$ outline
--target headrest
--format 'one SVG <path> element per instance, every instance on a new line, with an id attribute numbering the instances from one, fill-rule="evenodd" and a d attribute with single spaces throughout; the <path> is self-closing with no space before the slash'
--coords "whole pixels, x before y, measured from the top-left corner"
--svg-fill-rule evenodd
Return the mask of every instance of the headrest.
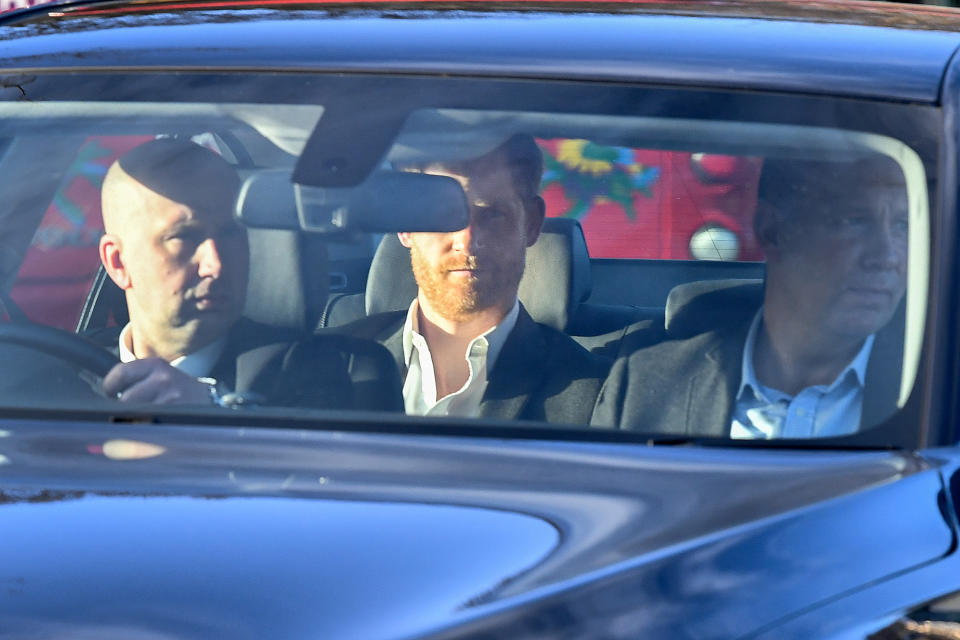
<path id="1" fill-rule="evenodd" d="M 579 305 L 589 297 L 592 289 L 591 265 L 582 229 L 578 221 L 570 218 L 546 218 L 538 241 L 527 250 L 526 268 L 519 286 L 519 298 L 534 320 L 562 331 L 566 330 Z"/>
<path id="2" fill-rule="evenodd" d="M 592 285 L 589 256 L 581 227 L 578 221 L 565 218 L 546 218 L 538 241 L 527 250 L 525 271 L 519 287 L 519 298 L 534 320 L 562 331 L 566 329 L 579 304 L 589 297 Z M 366 314 L 370 315 L 381 312 L 406 309 L 417 294 L 418 288 L 411 269 L 409 251 L 401 245 L 396 234 L 386 234 L 380 244 L 371 265 L 366 288 Z"/>
<path id="3" fill-rule="evenodd" d="M 409 250 L 400 243 L 397 234 L 389 233 L 384 235 L 376 251 L 370 266 L 365 292 L 365 309 L 368 316 L 378 313 L 406 309 L 417 296 L 418 287 L 412 272 Z"/>
<path id="4" fill-rule="evenodd" d="M 724 279 L 689 282 L 675 286 L 668 295 L 665 307 L 665 329 L 672 335 L 678 337 L 687 337 L 706 332 L 736 321 L 740 321 L 756 312 L 763 302 L 763 279 Z"/>
<path id="5" fill-rule="evenodd" d="M 327 250 L 322 238 L 292 231 L 267 229 L 248 229 L 250 251 L 250 272 L 244 316 L 267 325 L 301 330 L 314 327 L 325 305 L 328 287 Z"/>

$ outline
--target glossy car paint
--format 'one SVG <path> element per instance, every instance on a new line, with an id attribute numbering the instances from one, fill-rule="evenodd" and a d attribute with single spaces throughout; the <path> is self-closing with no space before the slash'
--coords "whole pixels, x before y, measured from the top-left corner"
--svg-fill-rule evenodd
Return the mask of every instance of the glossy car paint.
<path id="1" fill-rule="evenodd" d="M 610 80 L 800 92 L 929 102 L 936 100 L 944 66 L 960 42 L 956 33 L 888 28 L 879 39 L 875 27 L 852 24 L 807 23 L 788 20 L 618 13 L 604 16 L 601 9 L 573 17 L 564 13 L 511 11 L 471 12 L 476 6 L 469 2 L 458 11 L 434 11 L 427 7 L 408 15 L 371 5 L 352 10 L 343 7 L 297 11 L 263 8 L 254 12 L 221 7 L 206 16 L 198 11 L 187 25 L 176 12 L 164 11 L 163 3 L 136 5 L 136 12 L 121 7 L 48 9 L 41 7 L 9 15 L 0 39 L 0 55 L 7 69 L 112 67 L 367 70 L 494 76 Z"/>
<path id="2" fill-rule="evenodd" d="M 926 333 L 928 346 L 932 353 L 944 354 L 942 358 L 928 358 L 925 364 L 928 383 L 925 387 L 924 405 L 928 408 L 926 437 L 919 446 L 960 442 L 960 396 L 955 392 L 960 381 L 960 363 L 956 327 L 960 325 L 957 309 L 957 286 L 960 270 L 956 255 L 957 213 L 960 202 L 958 191 L 960 184 L 956 179 L 960 166 L 960 63 L 955 57 L 945 72 L 942 92 L 943 132 L 941 136 L 940 173 L 947 178 L 942 181 L 937 197 L 945 214 L 934 218 L 931 241 L 931 275 Z"/>
<path id="3" fill-rule="evenodd" d="M 955 537 L 952 552 L 941 559 L 863 587 L 811 609 L 751 636 L 760 639 L 821 637 L 834 639 L 861 638 L 882 628 L 921 605 L 956 593 L 958 589 L 957 576 L 960 572 L 960 554 L 956 553 L 957 541 Z M 928 450 L 924 455 L 938 468 L 946 489 L 941 496 L 941 508 L 955 531 L 957 530 L 957 515 L 960 509 L 960 452 L 954 447 Z"/>
<path id="4" fill-rule="evenodd" d="M 310 630 L 324 637 L 399 637 L 444 631 L 442 637 L 488 632 L 511 637 L 535 637 L 546 623 L 553 638 L 598 633 L 624 638 L 676 630 L 674 637 L 730 637 L 732 631 L 755 629 L 837 593 L 937 560 L 951 550 L 955 536 L 938 503 L 943 488 L 936 464 L 905 454 L 686 449 L 446 437 L 366 435 L 343 432 L 85 424 L 61 425 L 32 421 L 2 423 L 4 545 L 0 547 L 1 637 L 15 637 L 29 629 L 89 629 L 98 632 L 170 632 L 180 637 L 298 635 Z M 870 522 L 871 537 L 836 522 Z M 148 457 L 127 460 L 116 451 L 139 451 Z M 816 575 L 816 581 L 780 577 Z"/>
<path id="5" fill-rule="evenodd" d="M 78 420 L 8 419 L 0 425 L 3 543 L 0 557 L 0 638 L 87 632 L 93 637 L 484 637 L 541 638 L 731 637 L 808 638 L 863 627 L 957 588 L 956 509 L 959 458 L 954 450 L 867 452 L 746 450 L 733 448 L 656 448 L 624 444 L 349 433 L 371 425 L 337 417 L 317 426 L 335 431 L 95 423 Z M 815 7 L 794 16 L 778 3 L 763 3 L 766 19 L 738 19 L 691 4 L 680 10 L 701 15 L 564 16 L 555 6 L 543 14 L 427 11 L 407 20 L 391 20 L 391 8 L 366 7 L 325 23 L 332 10 L 229 9 L 180 17 L 160 5 L 115 3 L 32 10 L 10 17 L 0 33 L 0 55 L 10 73 L 64 67 L 358 69 L 560 78 L 595 78 L 938 103 L 948 62 L 960 42 L 940 13 L 885 10 L 859 18 Z M 932 329 L 933 353 L 955 353 L 953 304 L 953 221 L 936 220 Z M 932 441 L 946 440 L 935 428 L 951 422 L 952 368 L 932 357 L 923 402 Z M 944 99 L 947 138 L 943 145 L 942 207 L 954 211 L 956 110 L 953 94 Z M 608 47 L 582 35 L 583 25 L 609 28 Z M 795 22 L 817 16 L 879 25 Z M 360 45 L 381 37 L 382 50 Z"/>

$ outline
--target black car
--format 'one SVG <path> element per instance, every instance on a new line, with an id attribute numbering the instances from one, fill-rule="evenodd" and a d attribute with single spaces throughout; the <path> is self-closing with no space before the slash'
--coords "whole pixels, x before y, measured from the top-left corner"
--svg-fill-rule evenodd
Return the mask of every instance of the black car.
<path id="1" fill-rule="evenodd" d="M 958 135 L 960 10 L 867 2 L 330 2 L 290 0 L 101 0 L 54 3 L 0 15 L 0 358 L 0 638 L 946 638 L 960 635 L 958 326 Z M 519 285 L 519 303 L 557 342 L 603 369 L 579 419 L 551 418 L 549 412 L 411 415 L 403 363 L 351 326 L 411 309 L 419 288 L 397 233 L 452 234 L 473 224 L 469 185 L 429 171 L 484 156 L 518 135 L 536 143 L 545 165 L 539 187 L 547 216 Z M 156 142 L 198 145 L 217 155 L 240 179 L 231 214 L 250 236 L 245 318 L 285 338 L 267 354 L 280 401 L 238 378 L 229 390 L 212 386 L 209 404 L 128 402 L 104 391 L 104 378 L 117 363 L 115 335 L 134 315 L 105 248 L 101 190 L 116 166 L 135 174 L 131 151 Z M 784 426 L 806 415 L 789 388 L 762 383 L 777 374 L 758 353 L 777 353 L 777 326 L 788 327 L 800 353 L 844 335 L 858 345 L 851 365 L 820 383 L 807 432 Z M 753 333 L 732 346 L 734 384 L 701 373 L 716 355 L 700 348 L 732 328 Z M 324 347 L 286 378 L 291 343 Z M 757 394 L 784 398 L 765 407 L 750 404 L 742 382 L 757 375 Z M 498 390 L 500 406 L 517 407 L 522 381 Z M 200 306 L 217 308 L 219 293 L 202 290 Z M 161 240 L 178 246 L 195 240 L 178 234 Z"/>

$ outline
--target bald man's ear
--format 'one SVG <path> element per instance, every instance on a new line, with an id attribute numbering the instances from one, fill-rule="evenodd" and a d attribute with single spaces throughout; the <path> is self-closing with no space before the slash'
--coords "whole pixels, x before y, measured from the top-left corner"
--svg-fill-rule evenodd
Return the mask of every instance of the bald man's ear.
<path id="1" fill-rule="evenodd" d="M 774 208 L 767 203 L 760 201 L 757 205 L 753 221 L 754 232 L 757 242 L 767 259 L 776 258 L 779 254 L 781 239 L 780 221 Z"/>
<path id="2" fill-rule="evenodd" d="M 121 243 L 118 237 L 111 234 L 105 234 L 100 238 L 99 249 L 99 254 L 101 262 L 110 278 L 115 282 L 120 289 L 125 290 L 131 288 L 131 282 L 130 277 L 125 267 L 121 253 Z"/>
<path id="3" fill-rule="evenodd" d="M 542 197 L 538 196 L 534 196 L 528 203 L 526 207 L 526 246 L 530 247 L 536 242 L 541 232 L 545 216 L 545 203 Z"/>

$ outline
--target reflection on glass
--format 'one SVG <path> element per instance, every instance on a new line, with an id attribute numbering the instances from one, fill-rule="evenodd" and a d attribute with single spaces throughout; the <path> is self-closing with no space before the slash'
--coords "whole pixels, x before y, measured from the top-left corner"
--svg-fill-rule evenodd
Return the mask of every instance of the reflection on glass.
<path id="1" fill-rule="evenodd" d="M 102 448 L 102 452 L 104 456 L 112 460 L 132 460 L 153 458 L 161 455 L 166 452 L 166 448 L 152 443 L 132 440 L 120 439 L 112 439 L 103 443 Z"/>

